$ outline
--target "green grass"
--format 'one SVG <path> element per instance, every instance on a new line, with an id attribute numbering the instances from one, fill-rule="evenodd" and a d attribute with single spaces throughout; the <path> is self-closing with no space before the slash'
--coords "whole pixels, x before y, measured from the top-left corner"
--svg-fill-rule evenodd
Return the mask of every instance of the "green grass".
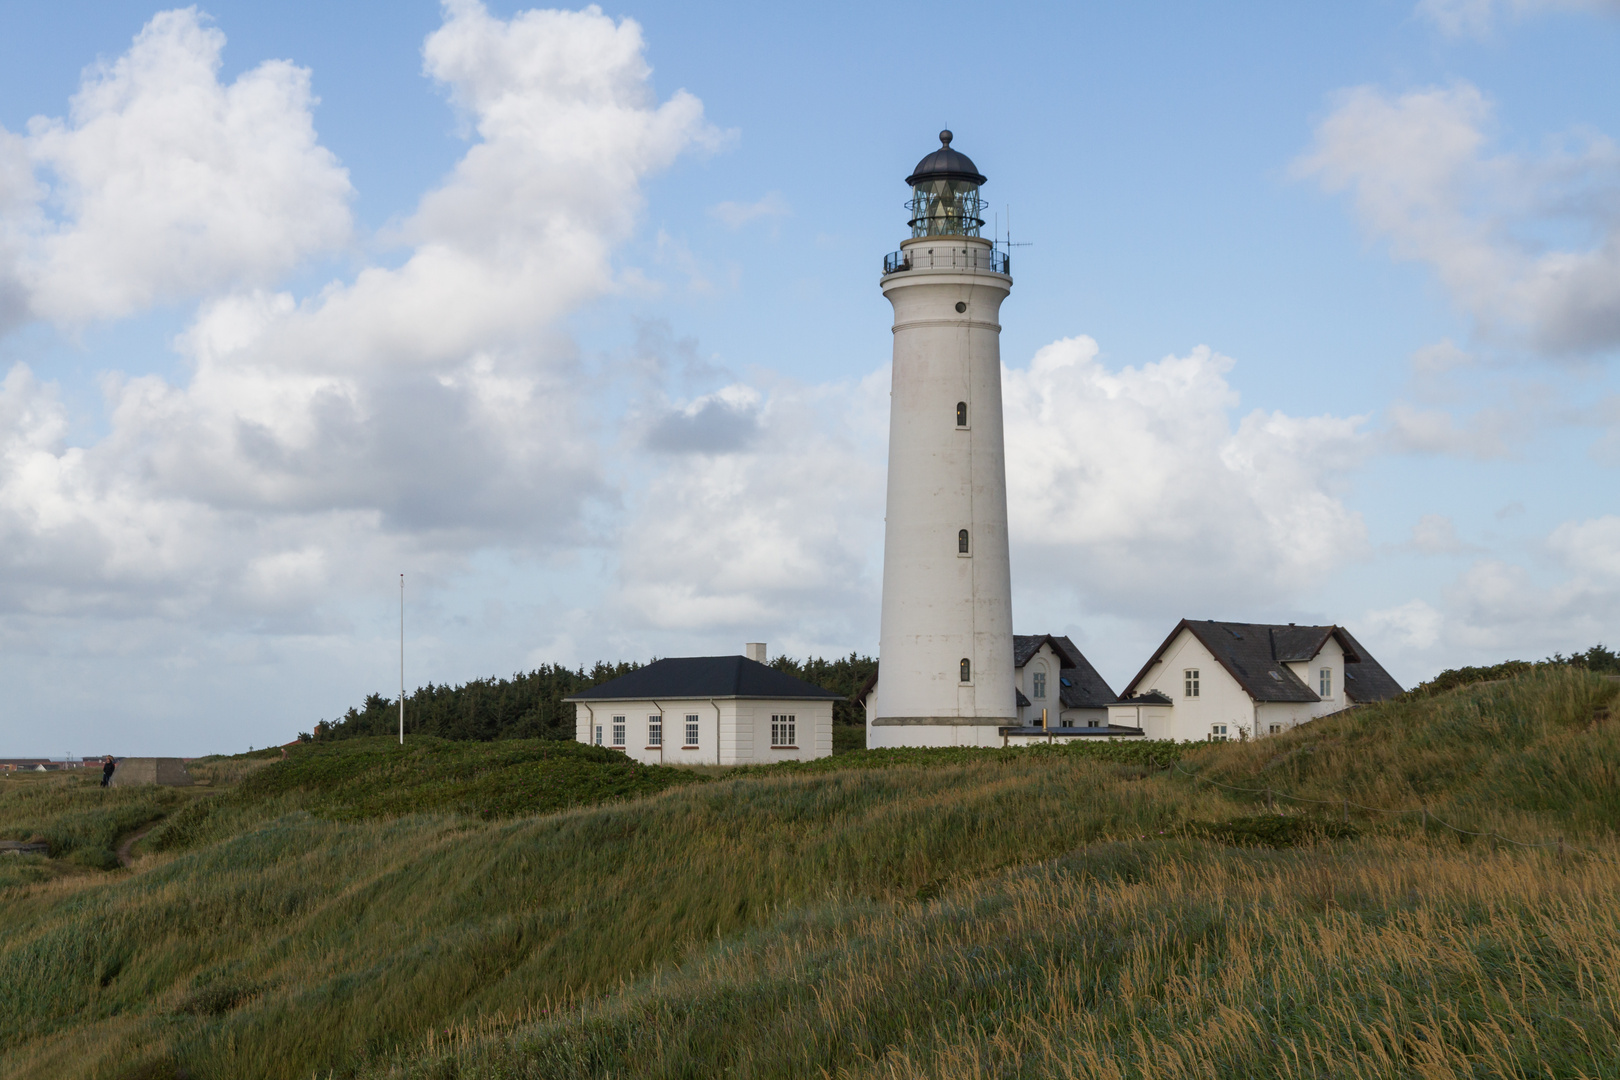
<path id="1" fill-rule="evenodd" d="M 86 776 L 55 774 L 35 775 L 13 774 L 0 781 L 0 838 L 48 842 L 51 857 L 68 858 L 79 864 L 108 870 L 118 864 L 114 852 L 120 837 L 160 819 L 193 799 L 186 790 L 150 787 L 100 788 L 100 772 Z"/>
<path id="2" fill-rule="evenodd" d="M 650 795 L 673 786 L 704 781 L 706 777 L 690 770 L 642 765 L 613 750 L 578 743 L 547 740 L 508 740 L 489 743 L 454 741 L 416 735 L 404 746 L 389 738 L 367 737 L 297 747 L 286 761 L 275 760 L 244 776 L 228 794 L 187 808 L 155 831 L 148 842 L 154 850 L 172 849 L 229 836 L 249 822 L 297 809 L 330 819 L 390 818 L 433 811 L 485 819 L 541 814 L 572 807 Z"/>
<path id="3" fill-rule="evenodd" d="M 424 743 L 420 749 L 340 743 L 258 769 L 168 821 L 161 850 L 128 871 L 0 882 L 0 1054 L 14 1077 L 254 1077 L 963 1076 L 1484 1076 L 1620 1074 L 1620 859 L 1610 817 L 1620 740 L 1609 722 L 1620 684 L 1566 671 L 1355 712 L 1259 743 L 1172 747 L 1124 744 L 989 751 L 851 751 L 822 762 L 684 775 L 647 795 L 621 785 L 665 783 L 595 749 Z M 1421 827 L 1417 818 L 1335 810 L 1290 811 L 1286 793 L 1399 805 L 1416 798 L 1436 813 L 1531 840 L 1566 835 L 1570 851 L 1523 851 Z M 41 805 L 41 822 L 88 812 L 97 791 Z M 1271 789 L 1280 811 L 1191 778 Z M 494 782 L 509 773 L 550 777 L 529 787 Z M 549 812 L 530 800 L 567 797 L 577 804 Z"/>

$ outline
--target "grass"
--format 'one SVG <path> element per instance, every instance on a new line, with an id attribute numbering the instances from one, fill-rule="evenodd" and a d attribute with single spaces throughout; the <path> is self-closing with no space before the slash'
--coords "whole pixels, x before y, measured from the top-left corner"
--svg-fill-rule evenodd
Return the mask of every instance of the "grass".
<path id="1" fill-rule="evenodd" d="M 268 765 L 172 821 L 163 849 L 127 870 L 8 884 L 0 895 L 0 1050 L 9 1076 L 380 1077 L 1031 1077 L 1620 1075 L 1620 860 L 1608 815 L 1620 745 L 1608 722 L 1620 685 L 1567 670 L 1358 712 L 1259 743 L 1123 749 L 1039 747 L 1011 751 L 854 751 L 808 766 L 724 771 L 636 794 L 606 775 L 571 788 L 608 801 L 545 812 L 499 801 L 455 743 L 408 759 L 376 747 Z M 1368 804 L 1418 799 L 1439 813 L 1529 839 L 1566 835 L 1569 850 L 1522 850 L 1422 828 L 1419 819 L 1361 812 L 1293 812 L 1279 792 L 1329 799 L 1353 792 Z M 1272 790 L 1280 813 L 1187 774 Z M 584 756 L 565 758 L 583 777 L 623 767 Z M 488 766 L 542 771 L 551 759 Z"/>

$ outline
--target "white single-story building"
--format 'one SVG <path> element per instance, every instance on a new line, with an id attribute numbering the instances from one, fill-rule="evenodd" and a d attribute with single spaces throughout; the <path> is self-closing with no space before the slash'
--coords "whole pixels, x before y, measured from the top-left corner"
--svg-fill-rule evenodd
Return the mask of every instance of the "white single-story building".
<path id="1" fill-rule="evenodd" d="M 833 703 L 842 696 L 765 665 L 765 645 L 749 643 L 747 655 L 663 659 L 564 699 L 576 705 L 576 739 L 616 749 L 645 764 L 755 764 L 826 757 L 832 753 Z"/>
<path id="2" fill-rule="evenodd" d="M 1388 699 L 1402 693 L 1402 688 L 1342 626 L 1306 626 L 1182 620 L 1113 704 L 1108 707 L 1110 725 L 1139 727 L 1148 738 L 1182 741 L 1220 741 L 1277 734 L 1315 718 L 1358 704 Z"/>
<path id="3" fill-rule="evenodd" d="M 1141 737 L 1140 727 L 1110 723 L 1109 704 L 1117 699 L 1111 688 L 1068 637 L 1051 635 L 1014 635 L 1014 672 L 1016 725 L 1001 725 L 997 730 L 1002 746 L 1058 741 L 1070 738 L 1102 738 Z M 871 731 L 879 671 L 873 674 L 855 696 L 867 710 L 868 745 L 873 745 Z M 924 742 L 901 742 L 897 745 L 931 745 Z"/>

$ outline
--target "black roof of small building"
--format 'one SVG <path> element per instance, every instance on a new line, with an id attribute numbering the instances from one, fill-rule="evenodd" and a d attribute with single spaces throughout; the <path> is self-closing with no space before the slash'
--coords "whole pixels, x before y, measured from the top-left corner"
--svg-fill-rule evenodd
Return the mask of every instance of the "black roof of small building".
<path id="1" fill-rule="evenodd" d="M 965 155 L 950 146 L 953 136 L 949 130 L 940 131 L 941 147 L 923 158 L 918 164 L 912 175 L 907 177 L 906 183 L 913 186 L 925 180 L 942 179 L 967 180 L 980 185 L 986 183 L 986 178 L 978 172 L 973 162 Z"/>
<path id="2" fill-rule="evenodd" d="M 1343 627 L 1285 625 L 1183 620 L 1175 627 L 1127 687 L 1127 694 L 1145 678 L 1183 628 L 1192 634 L 1232 676 L 1252 699 L 1259 702 L 1314 702 L 1322 699 L 1287 666 L 1290 662 L 1306 661 L 1317 655 L 1330 638 L 1337 639 L 1345 655 L 1345 696 L 1356 703 L 1384 700 L 1402 692 L 1401 688 Z"/>
<path id="3" fill-rule="evenodd" d="M 568 697 L 564 701 L 681 699 L 686 698 L 735 698 L 835 700 L 843 696 L 740 655 L 726 656 L 666 658 Z"/>

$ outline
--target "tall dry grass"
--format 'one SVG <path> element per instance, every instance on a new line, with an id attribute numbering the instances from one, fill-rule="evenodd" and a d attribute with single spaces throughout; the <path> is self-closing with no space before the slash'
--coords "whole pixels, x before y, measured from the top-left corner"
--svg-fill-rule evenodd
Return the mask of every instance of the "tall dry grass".
<path id="1" fill-rule="evenodd" d="M 294 794 L 278 795 L 281 816 L 191 850 L 150 857 L 140 874 L 22 900 L 0 932 L 0 1047 L 14 1076 L 118 1076 L 136 1067 L 185 1067 L 195 1075 L 301 1078 L 416 1043 L 423 1031 L 543 1001 L 606 993 L 712 942 L 765 926 L 786 910 L 842 898 L 889 904 L 1063 852 L 1105 836 L 1146 833 L 1187 817 L 1221 813 L 1219 797 L 1185 788 L 1145 794 L 1142 770 L 1049 755 L 948 766 L 743 778 L 675 789 L 641 801 L 495 823 L 447 815 L 332 822 L 293 808 Z"/>
<path id="2" fill-rule="evenodd" d="M 1172 772 L 1054 752 L 951 754 L 930 765 L 900 754 L 889 767 L 747 774 L 611 805 L 497 822 L 453 814 L 326 820 L 300 788 L 220 803 L 133 874 L 84 875 L 6 889 L 0 931 L 0 1059 L 11 1077 L 306 1077 L 327 1071 L 420 1077 L 787 1076 L 1616 1076 L 1616 877 L 1611 827 L 1620 741 L 1605 718 L 1620 688 L 1590 676 L 1552 674 L 1502 689 L 1482 688 L 1340 716 L 1279 739 L 1191 750 L 1185 768 L 1221 782 L 1398 807 L 1419 802 L 1460 822 L 1534 839 L 1566 834 L 1603 858 L 1513 850 L 1382 815 L 1357 814 L 1361 838 L 1286 850 L 1226 848 L 1195 835 L 1308 839 L 1324 830 L 1236 828 L 1264 805 Z"/>
<path id="3" fill-rule="evenodd" d="M 686 966 L 610 997 L 502 1032 L 470 1029 L 425 1033 L 416 1051 L 373 1064 L 366 1078 L 759 1077 L 1007 1078 L 1414 1077 L 1614 1076 L 1620 1073 L 1620 876 L 1609 845 L 1602 860 L 1389 838 L 1285 853 L 1233 852 L 1175 843 L 1113 844 L 952 890 L 932 903 L 830 905 L 788 918 L 740 943 L 717 945 Z"/>

